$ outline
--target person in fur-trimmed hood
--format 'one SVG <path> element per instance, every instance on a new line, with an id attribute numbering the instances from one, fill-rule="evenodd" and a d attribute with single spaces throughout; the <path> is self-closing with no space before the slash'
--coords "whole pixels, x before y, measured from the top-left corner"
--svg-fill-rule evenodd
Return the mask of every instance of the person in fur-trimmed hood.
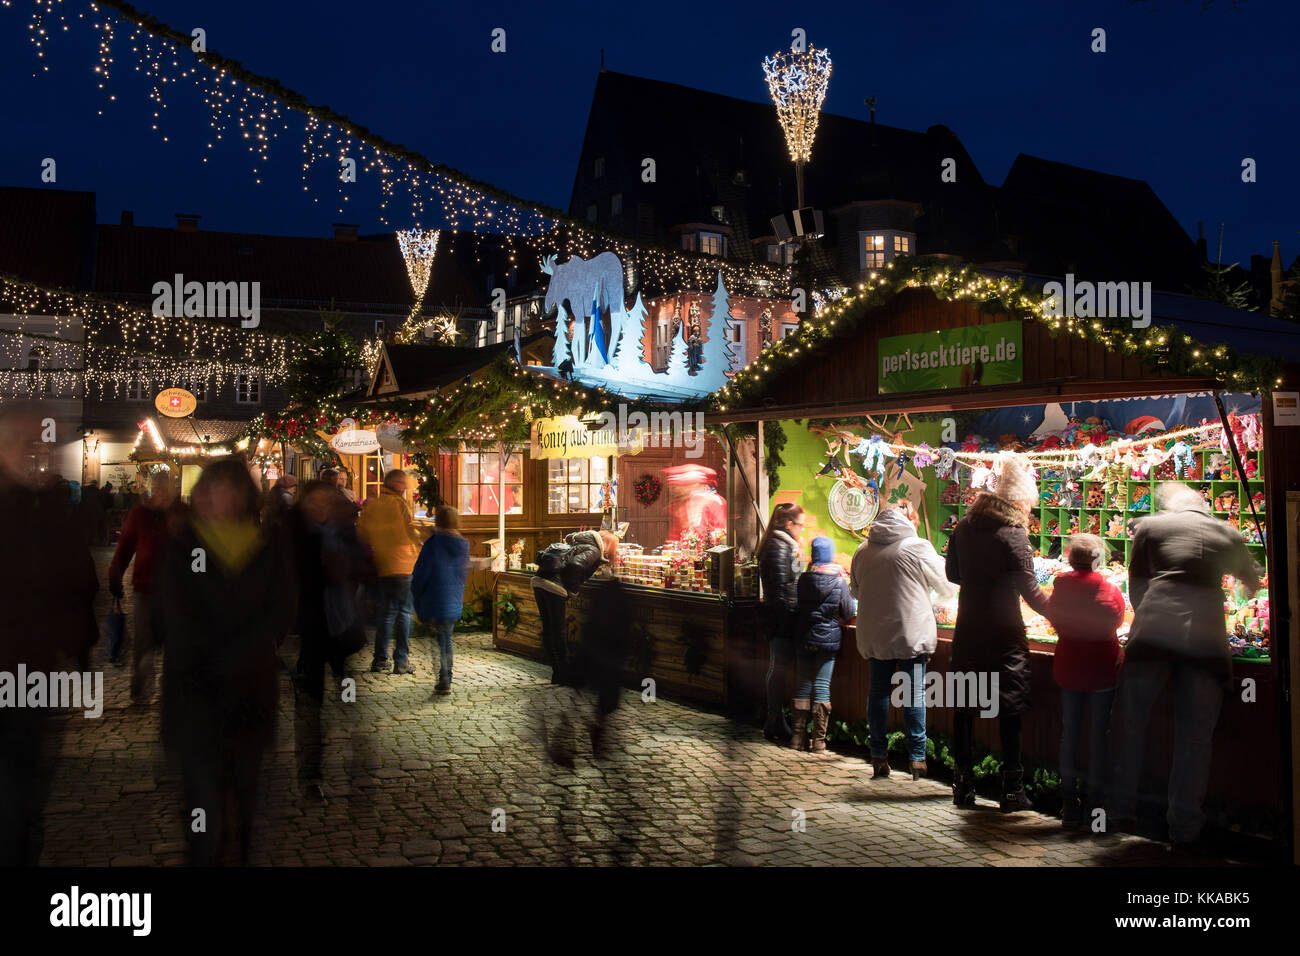
<path id="1" fill-rule="evenodd" d="M 1001 809 L 1005 812 L 1028 809 L 1032 806 L 1024 790 L 1021 757 L 1021 716 L 1029 707 L 1031 672 L 1027 638 L 1019 601 L 1022 596 L 1037 613 L 1045 613 L 1048 601 L 1035 580 L 1032 549 L 1027 532 L 1029 514 L 1039 501 L 1038 489 L 1023 456 L 1007 456 L 993 493 L 981 493 L 956 527 L 948 544 L 945 569 L 949 581 L 960 586 L 950 668 L 956 672 L 996 675 L 998 682 L 998 710 L 1003 766 Z M 954 805 L 967 806 L 975 804 L 972 743 L 976 710 L 970 707 L 956 711 L 955 731 Z"/>

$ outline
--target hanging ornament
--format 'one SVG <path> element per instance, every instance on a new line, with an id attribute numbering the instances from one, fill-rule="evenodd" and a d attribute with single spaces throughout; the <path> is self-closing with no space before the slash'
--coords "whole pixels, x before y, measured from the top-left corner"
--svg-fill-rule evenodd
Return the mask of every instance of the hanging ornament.
<path id="1" fill-rule="evenodd" d="M 914 452 L 914 462 L 917 469 L 928 467 L 932 465 L 934 461 L 933 449 L 926 443 L 922 442 L 916 448 Z"/>
<path id="2" fill-rule="evenodd" d="M 956 466 L 955 452 L 952 448 L 942 447 L 937 450 L 937 457 L 934 465 L 936 477 L 943 479 L 948 478 L 953 472 Z"/>

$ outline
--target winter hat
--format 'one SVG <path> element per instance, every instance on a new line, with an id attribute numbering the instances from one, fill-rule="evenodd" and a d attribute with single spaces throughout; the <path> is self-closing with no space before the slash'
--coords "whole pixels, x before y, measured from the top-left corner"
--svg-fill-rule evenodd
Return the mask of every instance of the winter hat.
<path id="1" fill-rule="evenodd" d="M 833 561 L 834 553 L 833 544 L 829 538 L 825 536 L 817 536 L 812 543 L 812 563 L 816 565 L 823 564 L 828 564 Z"/>
<path id="2" fill-rule="evenodd" d="M 1040 499 L 1036 483 L 1030 476 L 1028 461 L 1021 455 L 1007 455 L 996 484 L 996 496 L 1012 502 L 1027 502 L 1036 505 Z"/>

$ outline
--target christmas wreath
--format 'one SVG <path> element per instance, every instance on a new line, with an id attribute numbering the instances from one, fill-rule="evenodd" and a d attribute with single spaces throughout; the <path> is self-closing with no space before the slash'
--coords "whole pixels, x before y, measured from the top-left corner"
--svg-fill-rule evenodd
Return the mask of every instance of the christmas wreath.
<path id="1" fill-rule="evenodd" d="M 634 482 L 634 491 L 636 499 L 644 506 L 651 506 L 659 499 L 662 488 L 661 482 L 653 475 L 649 473 L 645 473 Z"/>

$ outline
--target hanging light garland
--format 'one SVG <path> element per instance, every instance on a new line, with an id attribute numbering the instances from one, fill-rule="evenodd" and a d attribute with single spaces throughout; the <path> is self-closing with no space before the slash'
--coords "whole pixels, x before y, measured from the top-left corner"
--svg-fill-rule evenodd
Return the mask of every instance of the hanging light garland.
<path id="1" fill-rule="evenodd" d="M 97 36 L 98 59 L 91 71 L 108 102 L 114 101 L 115 51 L 125 41 L 148 85 L 155 129 L 164 137 L 165 89 L 186 80 L 197 88 L 209 115 L 210 131 L 204 161 L 227 138 L 243 142 L 251 154 L 254 179 L 259 183 L 273 144 L 290 131 L 289 113 L 301 114 L 302 189 L 310 193 L 312 169 L 324 164 L 326 180 L 335 188 L 340 215 L 351 198 L 340 170 L 348 163 L 379 178 L 380 221 L 386 223 L 390 204 L 405 193 L 412 221 L 425 221 L 436 209 L 452 231 L 472 231 L 480 245 L 485 235 L 500 243 L 512 265 L 547 254 L 591 256 L 606 249 L 617 252 L 631 274 L 666 288 L 705 288 L 721 269 L 732 292 L 784 296 L 790 288 L 791 269 L 766 263 L 737 263 L 683 250 L 645 246 L 593 224 L 571 219 L 561 210 L 518 197 L 389 141 L 335 110 L 315 104 L 272 78 L 251 71 L 238 61 L 209 50 L 192 50 L 194 38 L 122 0 L 90 0 L 76 18 Z M 46 46 L 55 16 L 61 33 L 69 29 L 61 0 L 36 0 L 30 22 L 41 65 L 46 66 Z M 1 7 L 14 7 L 13 0 L 0 0 Z"/>
<path id="2" fill-rule="evenodd" d="M 765 58 L 762 65 L 770 96 L 774 103 L 792 160 L 797 163 L 809 163 L 821 110 L 828 88 L 831 71 L 831 61 L 828 51 L 809 46 L 806 51 L 786 51 Z"/>
<path id="3" fill-rule="evenodd" d="M 766 346 L 713 395 L 713 407 L 721 411 L 760 404 L 771 380 L 808 359 L 810 354 L 859 327 L 874 311 L 906 288 L 928 288 L 939 300 L 976 302 L 983 310 L 1041 322 L 1055 336 L 1063 334 L 1102 345 L 1105 349 L 1184 376 L 1201 376 L 1219 380 L 1235 391 L 1269 392 L 1283 383 L 1281 362 L 1275 357 L 1242 354 L 1228 345 L 1206 345 L 1171 326 L 1151 326 L 1146 329 L 1133 329 L 1130 321 L 1055 315 L 1052 296 L 1045 296 L 1040 288 L 1026 286 L 1023 279 L 985 274 L 970 266 L 955 268 L 943 259 L 919 257 L 890 260 L 880 272 L 873 272 L 851 292 L 829 303 L 810 321 L 803 322 L 793 333 Z"/>

